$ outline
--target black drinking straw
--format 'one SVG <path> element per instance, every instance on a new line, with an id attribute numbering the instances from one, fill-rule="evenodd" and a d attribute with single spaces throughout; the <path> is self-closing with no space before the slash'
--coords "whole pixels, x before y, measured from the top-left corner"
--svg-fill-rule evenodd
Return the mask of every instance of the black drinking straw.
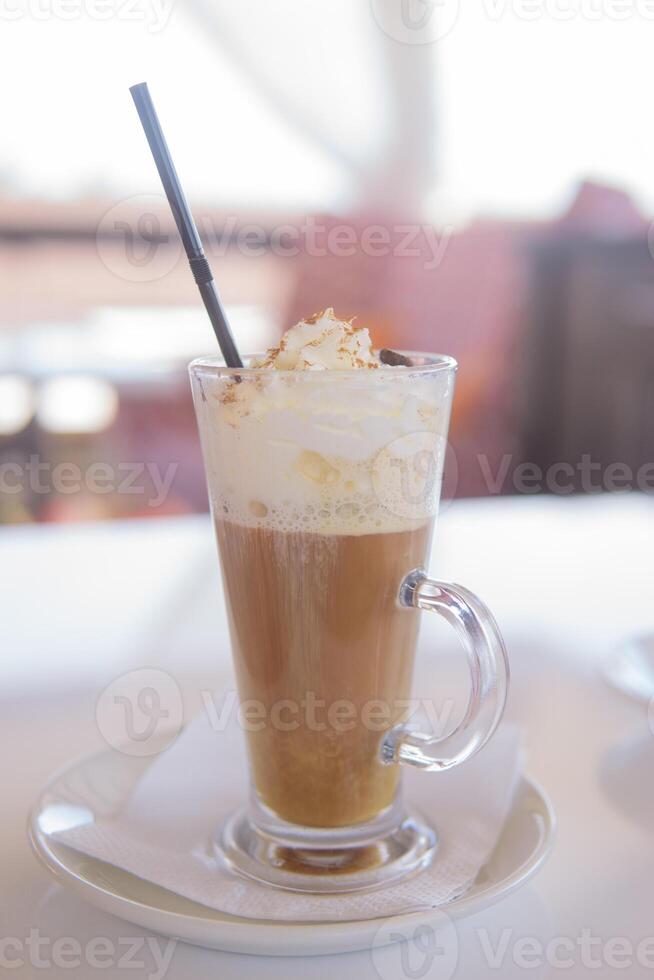
<path id="1" fill-rule="evenodd" d="M 146 83 L 129 87 L 170 206 L 194 277 L 210 319 L 227 366 L 239 369 L 243 364 L 237 349 L 205 255 L 199 235 L 175 168 Z"/>

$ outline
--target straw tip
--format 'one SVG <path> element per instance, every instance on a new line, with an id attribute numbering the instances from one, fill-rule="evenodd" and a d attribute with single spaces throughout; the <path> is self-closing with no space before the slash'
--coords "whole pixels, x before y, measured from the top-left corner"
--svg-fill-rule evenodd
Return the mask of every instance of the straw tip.
<path id="1" fill-rule="evenodd" d="M 129 87 L 129 91 L 133 94 L 147 90 L 148 87 L 147 82 L 141 82 L 133 85 Z"/>

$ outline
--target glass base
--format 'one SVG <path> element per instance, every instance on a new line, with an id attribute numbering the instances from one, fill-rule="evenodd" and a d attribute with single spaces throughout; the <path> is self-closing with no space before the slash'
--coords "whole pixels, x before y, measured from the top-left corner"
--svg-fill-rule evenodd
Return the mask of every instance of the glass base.
<path id="1" fill-rule="evenodd" d="M 305 828 L 285 823 L 257 806 L 255 815 L 250 807 L 233 814 L 219 829 L 213 843 L 217 856 L 233 871 L 275 887 L 296 892 L 321 893 L 344 893 L 381 887 L 427 867 L 433 859 L 437 848 L 437 839 L 434 830 L 413 814 L 398 815 L 395 807 L 368 824 L 340 829 Z"/>

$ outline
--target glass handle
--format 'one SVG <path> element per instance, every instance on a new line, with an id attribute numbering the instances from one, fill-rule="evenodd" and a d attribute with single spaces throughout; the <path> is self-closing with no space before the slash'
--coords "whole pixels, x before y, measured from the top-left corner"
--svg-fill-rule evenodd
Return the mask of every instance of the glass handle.
<path id="1" fill-rule="evenodd" d="M 431 579 L 421 570 L 414 570 L 403 580 L 398 601 L 402 606 L 436 612 L 454 626 L 466 648 L 471 680 L 471 692 L 464 718 L 454 731 L 442 738 L 434 734 L 414 732 L 403 726 L 398 726 L 388 733 L 382 744 L 382 761 L 388 764 L 401 763 L 432 771 L 449 769 L 466 761 L 482 748 L 495 731 L 503 713 L 509 686 L 509 665 L 503 640 L 493 615 L 481 600 L 468 590 L 458 585 L 448 584 Z"/>

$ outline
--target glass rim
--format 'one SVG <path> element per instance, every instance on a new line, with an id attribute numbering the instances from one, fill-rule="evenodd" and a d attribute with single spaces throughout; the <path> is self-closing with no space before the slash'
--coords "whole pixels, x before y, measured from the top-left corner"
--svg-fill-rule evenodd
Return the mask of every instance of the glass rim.
<path id="1" fill-rule="evenodd" d="M 316 380 L 321 378 L 325 380 L 338 379 L 360 380 L 364 377 L 380 378 L 379 372 L 356 369 L 333 369 L 311 371 L 294 369 L 276 370 L 249 367 L 231 368 L 227 366 L 219 355 L 198 357 L 192 360 L 188 367 L 190 373 L 194 374 L 202 372 L 212 374 L 219 377 L 243 377 L 256 378 L 268 375 L 281 378 L 301 377 Z M 448 355 L 416 351 L 399 350 L 395 352 L 420 362 L 409 365 L 387 366 L 381 377 L 405 377 L 415 375 L 429 375 L 448 372 L 456 372 L 459 364 L 454 357 Z M 266 357 L 267 351 L 244 355 L 244 361 Z"/>

